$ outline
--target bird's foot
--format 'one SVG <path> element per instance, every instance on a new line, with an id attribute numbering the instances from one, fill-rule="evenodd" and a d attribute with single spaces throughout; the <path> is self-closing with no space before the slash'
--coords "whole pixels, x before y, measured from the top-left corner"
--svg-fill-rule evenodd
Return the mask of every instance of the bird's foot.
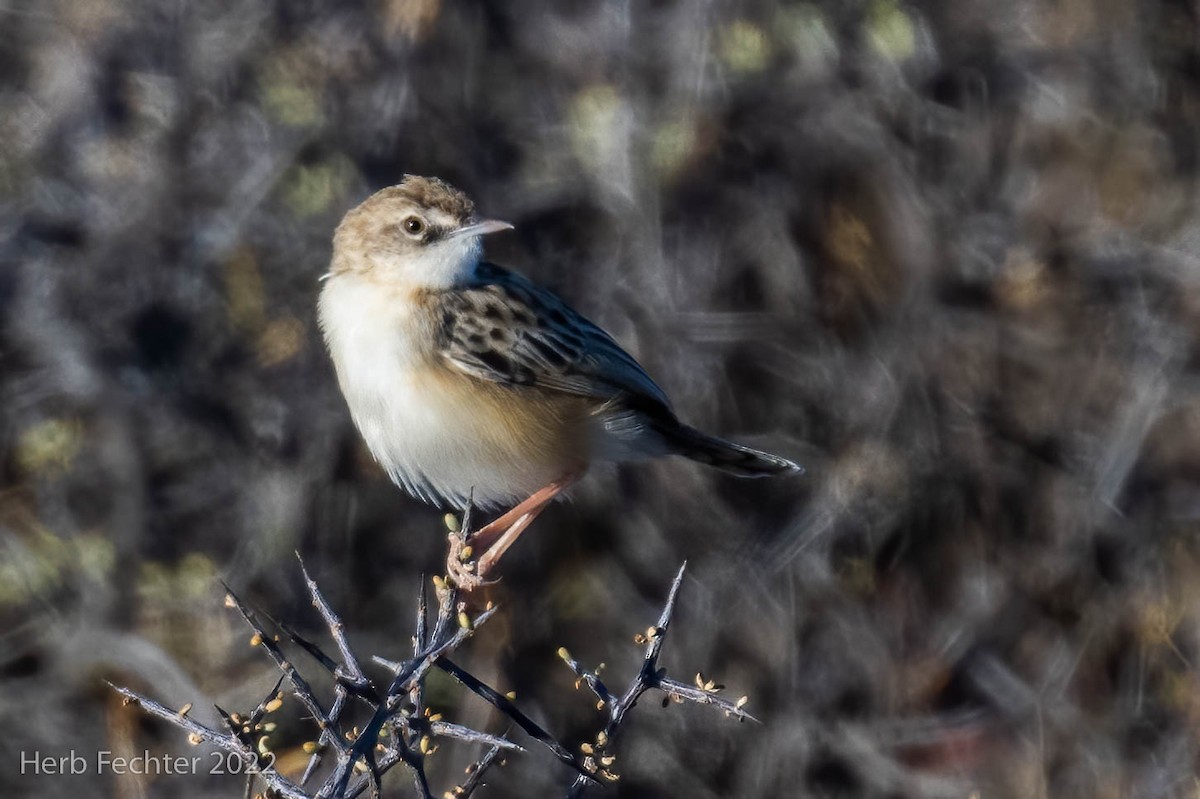
<path id="1" fill-rule="evenodd" d="M 449 537 L 449 552 L 447 560 L 447 573 L 450 578 L 460 590 L 469 593 L 485 585 L 490 585 L 498 581 L 492 580 L 485 580 L 480 568 L 480 561 L 469 542 L 460 533 L 451 533 Z"/>
<path id="2" fill-rule="evenodd" d="M 577 480 L 583 471 L 575 471 L 544 487 L 495 520 L 475 531 L 452 532 L 450 536 L 450 550 L 447 563 L 448 574 L 463 591 L 469 592 L 493 582 L 484 579 L 521 534 L 553 499 Z"/>

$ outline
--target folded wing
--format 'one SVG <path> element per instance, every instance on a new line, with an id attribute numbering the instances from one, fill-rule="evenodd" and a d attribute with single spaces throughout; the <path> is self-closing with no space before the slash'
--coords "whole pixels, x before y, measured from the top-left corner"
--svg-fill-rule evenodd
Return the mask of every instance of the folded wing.
<path id="1" fill-rule="evenodd" d="M 641 410 L 671 412 L 666 396 L 631 355 L 625 352 L 610 336 L 553 294 L 517 274 L 486 263 L 480 267 L 478 281 L 440 295 L 439 352 L 452 366 L 473 377 L 513 387 L 529 386 L 602 400 L 627 400 Z"/>

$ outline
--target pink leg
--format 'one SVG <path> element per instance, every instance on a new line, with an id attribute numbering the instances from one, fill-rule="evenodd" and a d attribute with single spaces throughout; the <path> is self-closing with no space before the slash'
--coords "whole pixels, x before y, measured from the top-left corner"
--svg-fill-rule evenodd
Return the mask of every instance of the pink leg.
<path id="1" fill-rule="evenodd" d="M 573 472 L 544 487 L 495 520 L 471 534 L 467 542 L 472 549 L 477 569 L 473 573 L 462 560 L 463 545 L 461 537 L 452 534 L 451 552 L 448 564 L 451 575 L 460 588 L 469 591 L 482 584 L 484 578 L 525 530 L 553 499 L 576 482 L 582 474 L 578 472 Z"/>

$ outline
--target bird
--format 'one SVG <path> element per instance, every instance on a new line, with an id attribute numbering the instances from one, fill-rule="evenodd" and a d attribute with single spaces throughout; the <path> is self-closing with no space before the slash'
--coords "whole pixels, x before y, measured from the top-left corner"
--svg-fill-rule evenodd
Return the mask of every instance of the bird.
<path id="1" fill-rule="evenodd" d="M 595 461 L 627 461 L 676 454 L 745 478 L 800 473 L 804 469 L 789 459 L 719 439 L 679 421 L 665 392 L 615 339 L 545 287 L 483 259 L 482 238 L 513 229 L 510 223 L 479 217 L 469 196 L 439 178 L 406 175 L 400 183 L 380 190 L 346 213 L 334 234 L 331 261 L 318 298 L 318 322 L 352 420 L 371 453 L 395 483 L 424 502 L 464 511 L 471 507 L 504 513 L 472 533 L 466 546 L 453 533 L 448 568 L 456 584 L 468 592 L 482 584 L 503 554 L 542 511 L 576 483 Z"/>

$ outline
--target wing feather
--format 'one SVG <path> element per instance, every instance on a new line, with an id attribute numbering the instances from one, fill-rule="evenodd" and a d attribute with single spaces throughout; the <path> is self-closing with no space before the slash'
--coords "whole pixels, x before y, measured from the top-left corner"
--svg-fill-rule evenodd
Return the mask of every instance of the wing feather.
<path id="1" fill-rule="evenodd" d="M 631 355 L 624 351 L 609 335 L 553 294 L 518 274 L 485 263 L 473 283 L 442 293 L 437 300 L 441 303 L 439 351 L 449 364 L 465 373 L 483 380 L 515 387 L 529 386 L 608 401 L 619 398 L 637 399 L 636 403 L 670 409 L 666 396 Z"/>

